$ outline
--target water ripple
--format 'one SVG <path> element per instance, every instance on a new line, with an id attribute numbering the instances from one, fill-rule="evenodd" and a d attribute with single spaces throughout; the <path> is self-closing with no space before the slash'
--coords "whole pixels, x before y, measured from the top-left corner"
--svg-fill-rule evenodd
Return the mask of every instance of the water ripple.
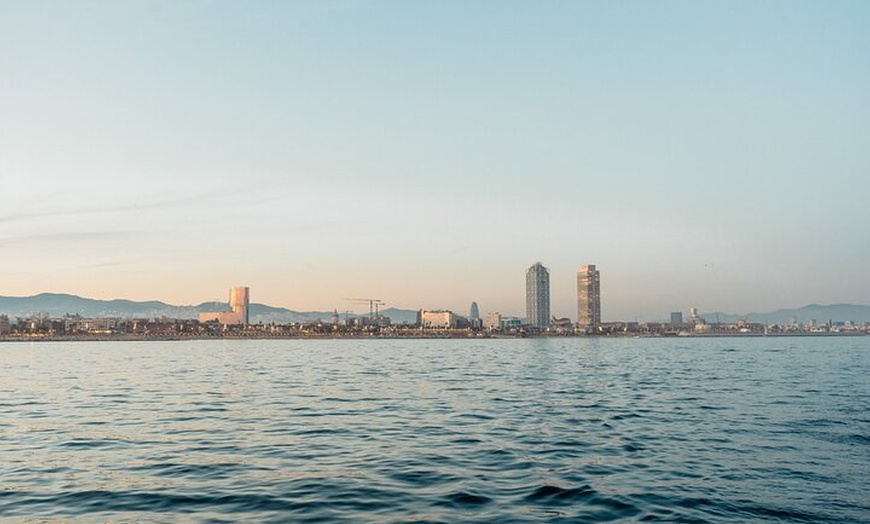
<path id="1" fill-rule="evenodd" d="M 865 522 L 870 510 L 866 472 L 870 470 L 870 384 L 870 336 L 863 339 L 712 339 L 672 340 L 571 339 L 402 341 L 212 341 L 135 343 L 5 344 L 0 347 L 0 461 L 0 518 L 32 522 L 99 521 L 126 522 L 625 522 Z"/>

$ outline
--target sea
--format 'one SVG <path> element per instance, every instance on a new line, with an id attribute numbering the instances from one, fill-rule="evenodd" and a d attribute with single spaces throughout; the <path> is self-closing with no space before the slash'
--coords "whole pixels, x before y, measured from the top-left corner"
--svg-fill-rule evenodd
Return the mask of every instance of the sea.
<path id="1" fill-rule="evenodd" d="M 870 522 L 870 336 L 856 337 L 425 339 L 0 342 L 0 519 L 4 522 L 642 522 Z"/>

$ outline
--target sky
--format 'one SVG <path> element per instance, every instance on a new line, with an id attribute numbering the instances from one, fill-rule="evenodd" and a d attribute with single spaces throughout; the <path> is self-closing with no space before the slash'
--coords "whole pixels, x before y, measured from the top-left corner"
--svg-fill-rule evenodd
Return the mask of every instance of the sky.
<path id="1" fill-rule="evenodd" d="M 870 304 L 870 94 L 870 1 L 853 1 L 402 1 L 0 1 L 0 296 L 61 292 L 102 299 L 161 300 L 178 306 L 225 298 L 230 285 L 249 285 L 252 301 L 297 310 L 367 310 L 344 299 L 369 296 L 399 308 L 451 309 L 464 314 L 475 300 L 482 311 L 524 316 L 525 270 L 539 260 L 550 270 L 552 314 L 576 319 L 576 272 L 580 264 L 596 264 L 600 270 L 603 320 L 655 320 L 689 308 L 739 313 L 830 303 Z"/>

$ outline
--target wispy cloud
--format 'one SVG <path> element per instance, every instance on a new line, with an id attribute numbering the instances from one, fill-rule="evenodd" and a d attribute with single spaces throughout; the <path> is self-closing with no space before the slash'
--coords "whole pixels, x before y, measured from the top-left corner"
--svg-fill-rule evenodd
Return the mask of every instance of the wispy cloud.
<path id="1" fill-rule="evenodd" d="M 95 205 L 80 205 L 75 202 L 69 203 L 62 201 L 67 197 L 61 193 L 47 193 L 31 197 L 23 209 L 10 212 L 0 215 L 0 224 L 7 224 L 43 218 L 60 217 L 74 217 L 78 216 L 123 213 L 177 208 L 181 208 L 215 202 L 231 197 L 237 197 L 264 190 L 255 188 L 244 189 L 225 189 L 218 191 L 205 191 L 201 193 L 188 193 L 184 195 L 170 198 L 136 199 L 127 202 Z"/>
<path id="2" fill-rule="evenodd" d="M 96 231 L 74 231 L 70 232 L 41 234 L 27 234 L 8 236 L 4 238 L 0 238 L 0 248 L 8 249 L 15 247 L 30 247 L 46 245 L 77 246 L 86 245 L 91 245 L 95 242 L 107 242 L 130 237 L 139 233 L 138 232 L 124 231 L 94 232 Z"/>
<path id="3" fill-rule="evenodd" d="M 114 260 L 89 264 L 75 265 L 58 269 L 61 271 L 73 271 L 97 269 L 103 269 L 117 267 L 124 267 L 145 259 L 139 258 L 134 259 Z"/>

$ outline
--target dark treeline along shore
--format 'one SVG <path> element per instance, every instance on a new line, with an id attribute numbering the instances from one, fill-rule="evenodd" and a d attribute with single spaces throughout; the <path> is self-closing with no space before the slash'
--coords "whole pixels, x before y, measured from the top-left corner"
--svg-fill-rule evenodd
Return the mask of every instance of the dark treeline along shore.
<path id="1" fill-rule="evenodd" d="M 730 324 L 714 325 L 702 332 L 672 330 L 668 324 L 645 324 L 633 326 L 620 323 L 602 326 L 601 330 L 591 333 L 579 333 L 569 330 L 536 330 L 523 327 L 495 330 L 462 328 L 456 329 L 422 328 L 418 326 L 359 327 L 353 326 L 335 326 L 319 324 L 278 326 L 274 325 L 224 326 L 187 326 L 183 323 L 172 322 L 162 323 L 149 323 L 146 329 L 125 331 L 123 323 L 111 329 L 80 330 L 71 332 L 44 330 L 17 329 L 0 335 L 0 341 L 112 341 L 250 339 L 451 339 L 617 337 L 627 338 L 672 337 L 687 338 L 714 337 L 860 336 L 870 335 L 870 329 L 863 327 L 840 329 L 835 327 L 783 329 L 771 329 L 767 328 L 751 329 Z"/>

